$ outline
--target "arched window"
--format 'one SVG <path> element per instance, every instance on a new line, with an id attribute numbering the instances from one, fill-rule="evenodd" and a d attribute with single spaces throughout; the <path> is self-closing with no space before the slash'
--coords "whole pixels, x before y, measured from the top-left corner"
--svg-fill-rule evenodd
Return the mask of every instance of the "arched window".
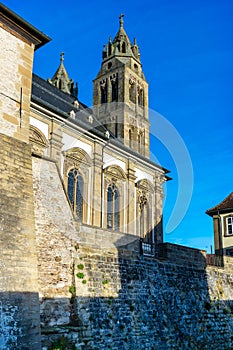
<path id="1" fill-rule="evenodd" d="M 83 217 L 83 179 L 81 175 L 78 175 L 76 179 L 76 214 L 78 220 L 81 221 L 82 221 Z"/>
<path id="2" fill-rule="evenodd" d="M 104 205 L 102 215 L 102 219 L 103 227 L 111 229 L 120 231 L 120 230 L 124 229 L 126 221 L 125 210 L 123 210 L 125 194 L 125 184 L 127 177 L 124 171 L 120 166 L 116 165 L 111 165 L 104 169 Z"/>
<path id="3" fill-rule="evenodd" d="M 139 88 L 138 89 L 138 105 L 143 106 L 144 106 L 144 93 L 143 89 Z"/>
<path id="4" fill-rule="evenodd" d="M 32 125 L 30 125 L 29 128 L 29 141 L 32 146 L 32 153 L 37 155 L 42 156 L 45 154 L 46 154 L 46 149 L 48 146 L 48 142 L 43 132 L 39 129 Z"/>
<path id="5" fill-rule="evenodd" d="M 76 216 L 79 221 L 83 221 L 83 179 L 80 173 L 75 169 L 71 169 L 68 174 L 68 196 L 73 209 Z"/>
<path id="6" fill-rule="evenodd" d="M 68 175 L 68 195 L 70 202 L 72 206 L 73 208 L 74 206 L 74 178 L 75 180 L 74 172 L 71 170 Z"/>
<path id="7" fill-rule="evenodd" d="M 115 230 L 119 230 L 120 226 L 120 208 L 119 201 L 120 199 L 118 190 L 114 184 L 110 185 L 109 184 L 107 191 L 107 228 L 109 228 Z"/>
<path id="8" fill-rule="evenodd" d="M 118 89 L 117 78 L 114 82 L 113 80 L 111 81 L 112 87 L 112 100 L 113 102 L 118 100 Z"/>
<path id="9" fill-rule="evenodd" d="M 106 103 L 107 101 L 107 81 L 103 81 L 100 83 L 101 95 L 101 104 Z"/>
<path id="10" fill-rule="evenodd" d="M 144 237 L 146 229 L 147 223 L 147 218 L 148 214 L 147 209 L 148 208 L 147 204 L 148 204 L 147 200 L 148 200 L 146 195 L 143 193 L 141 193 L 139 197 L 139 215 L 140 215 L 139 219 L 139 223 L 140 237 Z"/>
<path id="11" fill-rule="evenodd" d="M 143 132 L 139 132 L 138 137 L 138 152 L 142 154 L 143 154 L 144 148 L 144 136 Z"/>
<path id="12" fill-rule="evenodd" d="M 129 98 L 131 102 L 136 103 L 136 85 L 131 79 L 129 82 Z"/>
<path id="13" fill-rule="evenodd" d="M 140 237 L 143 237 L 145 241 L 145 242 L 150 243 L 152 238 L 151 235 L 151 216 L 150 218 L 151 212 L 150 207 L 148 202 L 145 202 L 143 206 L 142 208 L 141 206 L 140 217 Z"/>
<path id="14" fill-rule="evenodd" d="M 113 101 L 118 101 L 118 73 L 111 75 L 110 77 L 111 84 L 112 96 L 112 101 L 115 102 Z"/>
<path id="15" fill-rule="evenodd" d="M 138 226 L 138 232 L 144 243 L 154 243 L 154 225 L 155 225 L 153 208 L 154 204 L 154 187 L 152 183 L 145 179 L 138 181 L 137 185 L 137 197 L 138 195 L 137 204 L 137 212 L 138 222 L 137 220 Z"/>

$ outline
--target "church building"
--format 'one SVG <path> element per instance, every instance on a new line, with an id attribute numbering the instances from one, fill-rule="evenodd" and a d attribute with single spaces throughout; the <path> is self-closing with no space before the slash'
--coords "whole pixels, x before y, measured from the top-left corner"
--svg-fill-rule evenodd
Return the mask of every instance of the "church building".
<path id="1" fill-rule="evenodd" d="M 1 271 L 0 286 L 0 324 L 4 325 L 0 333 L 0 349 L 25 349 L 36 350 L 41 349 L 41 327 L 76 324 L 74 305 L 70 303 L 78 296 L 89 297 L 95 292 L 95 297 L 106 296 L 107 290 L 104 286 L 110 277 L 97 288 L 95 279 L 91 278 L 92 269 L 87 269 L 88 278 L 84 279 L 84 274 L 77 270 L 83 268 L 83 263 L 77 264 L 81 257 L 93 257 L 104 255 L 103 251 L 117 255 L 120 249 L 136 250 L 141 242 L 149 248 L 163 242 L 162 219 L 163 183 L 168 180 L 168 170 L 150 160 L 150 126 L 148 110 L 148 84 L 143 73 L 140 52 L 135 39 L 132 44 L 124 28 L 123 15 L 120 16 L 119 29 L 114 39 L 109 39 L 103 50 L 101 66 L 94 80 L 93 93 L 93 106 L 91 109 L 78 99 L 78 87 L 66 71 L 63 52 L 60 57 L 60 65 L 51 79 L 46 80 L 33 73 L 34 52 L 50 42 L 50 38 L 0 3 L 0 42 L 1 46 L 0 67 L 0 200 L 1 207 L 0 220 Z M 121 290 L 120 276 L 115 275 L 114 290 Z M 109 289 L 109 296 L 117 294 Z"/>
<path id="2" fill-rule="evenodd" d="M 78 99 L 77 92 L 77 85 L 69 76 L 64 65 L 64 53 L 61 54 L 60 65 L 52 78 L 46 81 L 35 75 L 32 78 L 32 87 L 29 138 L 33 151 L 33 155 L 44 158 L 48 157 L 57 165 L 59 174 L 67 196 L 67 202 L 72 210 L 74 219 L 80 223 L 80 229 L 85 231 L 85 227 L 93 226 L 103 229 L 135 235 L 152 243 L 162 242 L 162 184 L 165 180 L 167 171 L 149 160 L 150 142 L 149 138 L 150 126 L 148 116 L 148 85 L 142 70 L 139 49 L 135 41 L 131 43 L 123 27 L 123 15 L 120 15 L 120 28 L 112 42 L 111 38 L 104 48 L 101 68 L 94 80 L 93 109 L 89 108 Z"/>

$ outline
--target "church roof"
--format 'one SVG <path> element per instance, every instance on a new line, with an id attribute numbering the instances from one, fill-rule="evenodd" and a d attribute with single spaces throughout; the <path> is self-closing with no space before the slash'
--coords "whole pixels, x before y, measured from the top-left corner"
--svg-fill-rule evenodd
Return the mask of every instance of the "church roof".
<path id="1" fill-rule="evenodd" d="M 58 88 L 49 83 L 49 82 L 34 74 L 33 73 L 32 80 L 32 90 L 31 101 L 53 112 L 58 114 L 65 119 L 71 120 L 76 124 L 84 128 L 88 132 L 90 132 L 104 139 L 108 139 L 114 144 L 120 146 L 122 150 L 128 151 L 128 148 L 119 140 L 114 137 L 111 132 L 107 130 L 105 126 L 100 123 L 95 117 L 91 108 L 88 107 L 84 104 L 79 101 L 78 102 L 76 97 L 64 92 Z M 130 151 L 132 155 L 134 155 L 141 159 L 145 160 L 145 157 L 139 154 L 135 151 L 131 149 Z M 147 164 L 155 165 L 150 159 L 146 158 Z M 166 174 L 170 172 L 166 169 L 157 165 L 160 168 L 164 170 Z M 71 119 L 71 111 L 75 112 L 74 113 Z M 170 177 L 166 176 L 167 180 L 171 179 Z"/>
<path id="2" fill-rule="evenodd" d="M 233 192 L 231 192 L 224 200 L 215 206 L 207 210 L 206 213 L 207 214 L 211 216 L 219 212 L 220 213 L 231 211 L 233 210 Z"/>
<path id="3" fill-rule="evenodd" d="M 33 73 L 32 86 L 32 100 L 35 99 L 39 102 L 44 103 L 54 111 L 60 112 L 64 114 L 68 114 L 74 107 L 74 103 L 77 99 L 76 97 L 64 92 L 38 76 Z M 87 108 L 87 106 L 79 102 L 81 108 Z"/>
<path id="4" fill-rule="evenodd" d="M 80 101 L 74 96 L 61 90 L 47 81 L 34 74 L 33 73 L 32 82 L 32 93 L 31 100 L 53 112 L 57 113 L 61 116 L 66 119 L 70 118 L 71 120 L 88 130 L 102 137 L 106 138 L 106 133 L 107 129 L 94 118 L 92 109 L 88 107 Z"/>

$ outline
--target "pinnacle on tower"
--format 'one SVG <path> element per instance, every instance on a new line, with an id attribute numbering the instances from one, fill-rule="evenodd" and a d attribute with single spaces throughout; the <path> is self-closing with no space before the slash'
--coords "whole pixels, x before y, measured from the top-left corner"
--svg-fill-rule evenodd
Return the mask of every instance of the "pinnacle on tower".
<path id="1" fill-rule="evenodd" d="M 72 95 L 77 97 L 78 90 L 77 88 L 77 83 L 75 88 L 73 79 L 70 79 L 64 65 L 64 52 L 61 52 L 60 57 L 60 64 L 58 68 L 52 78 L 53 79 L 48 79 L 48 82 L 53 85 L 55 86 L 64 92 Z"/>
<path id="2" fill-rule="evenodd" d="M 113 41 L 109 38 L 108 44 L 104 46 L 103 52 L 102 53 L 103 61 L 110 58 L 111 57 L 116 56 L 120 57 L 121 56 L 131 57 L 130 56 L 134 58 L 140 62 L 140 56 L 139 49 L 136 43 L 136 40 L 134 40 L 134 44 L 131 43 L 128 36 L 125 31 L 124 26 L 123 27 L 124 23 L 123 17 L 124 19 L 124 14 L 120 14 L 119 19 L 119 29 Z"/>

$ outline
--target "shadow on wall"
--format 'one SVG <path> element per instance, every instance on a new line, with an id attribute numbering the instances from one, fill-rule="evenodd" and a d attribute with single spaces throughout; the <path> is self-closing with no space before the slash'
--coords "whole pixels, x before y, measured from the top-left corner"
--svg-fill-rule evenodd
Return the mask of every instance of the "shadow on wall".
<path id="1" fill-rule="evenodd" d="M 0 292 L 0 350 L 37 350 L 41 348 L 41 335 L 39 326 L 39 297 L 38 293 L 22 292 Z"/>
<path id="2" fill-rule="evenodd" d="M 167 256 L 160 259 L 139 254 L 139 240 L 135 242 L 118 248 L 117 252 L 94 249 L 79 246 L 77 252 L 79 271 L 69 299 L 45 299 L 41 301 L 42 343 L 45 349 L 57 349 L 59 345 L 61 349 L 88 349 L 135 350 L 144 349 L 153 350 L 186 349 L 219 350 L 232 348 L 232 337 L 233 303 L 227 296 L 231 296 L 228 289 L 232 287 L 231 277 L 228 273 L 216 268 L 206 268 L 206 260 L 203 252 L 193 249 L 170 244 L 162 244 Z M 119 240 L 116 245 L 122 246 Z M 67 315 L 66 323 L 63 315 Z"/>

